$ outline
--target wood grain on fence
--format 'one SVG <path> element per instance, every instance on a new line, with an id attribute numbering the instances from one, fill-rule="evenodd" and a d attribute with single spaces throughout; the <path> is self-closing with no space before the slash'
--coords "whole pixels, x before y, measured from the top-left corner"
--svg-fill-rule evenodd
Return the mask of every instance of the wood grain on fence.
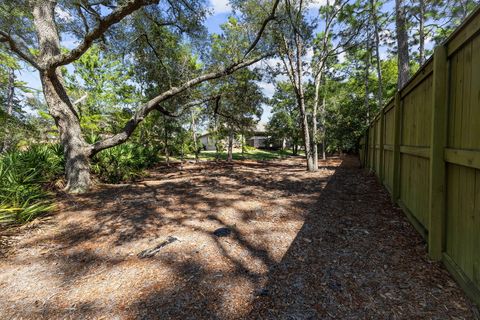
<path id="1" fill-rule="evenodd" d="M 392 200 L 400 206 L 428 243 L 430 257 L 434 260 L 441 260 L 472 299 L 480 306 L 480 9 L 477 9 L 444 43 L 436 48 L 434 55 L 386 105 L 374 119 L 361 142 L 360 156 L 364 166 L 375 172 L 392 196 Z"/>

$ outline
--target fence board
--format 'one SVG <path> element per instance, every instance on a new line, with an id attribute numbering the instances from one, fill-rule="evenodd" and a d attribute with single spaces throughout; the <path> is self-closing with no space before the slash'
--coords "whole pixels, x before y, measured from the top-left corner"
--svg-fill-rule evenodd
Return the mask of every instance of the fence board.
<path id="1" fill-rule="evenodd" d="M 428 198 L 422 195 L 428 194 L 429 172 L 429 160 L 406 154 L 402 154 L 400 163 L 401 167 L 400 180 L 400 198 L 406 207 L 410 210 L 411 214 L 415 217 L 425 230 L 428 230 L 429 221 L 428 218 Z"/>
<path id="2" fill-rule="evenodd" d="M 447 195 L 446 252 L 472 281 L 479 285 L 480 275 L 478 272 L 478 264 L 480 260 L 480 251 L 477 246 L 480 235 L 480 231 L 477 220 L 479 219 L 478 214 L 480 202 L 480 198 L 476 184 L 480 184 L 479 173 L 475 169 L 453 164 L 449 164 L 447 170 L 447 180 L 448 190 Z"/>
<path id="3" fill-rule="evenodd" d="M 395 96 L 372 122 L 367 133 L 368 141 L 366 151 L 367 166 L 383 178 L 383 183 L 392 194 L 393 201 L 397 202 L 418 230 L 429 242 L 429 253 L 433 259 L 442 260 L 453 275 L 473 300 L 480 305 L 480 6 L 442 46 L 436 49 L 436 53 Z M 378 120 L 383 118 L 383 126 Z"/>

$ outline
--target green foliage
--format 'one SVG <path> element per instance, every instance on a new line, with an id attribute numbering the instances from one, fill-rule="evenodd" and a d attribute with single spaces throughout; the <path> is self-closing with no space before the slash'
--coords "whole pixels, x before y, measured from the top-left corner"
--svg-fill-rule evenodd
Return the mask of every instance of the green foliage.
<path id="1" fill-rule="evenodd" d="M 265 102 L 265 98 L 262 91 L 257 82 L 262 79 L 260 72 L 256 69 L 251 70 L 246 68 L 236 72 L 229 76 L 218 80 L 212 83 L 210 90 L 215 95 L 219 95 L 220 99 L 211 105 L 212 113 L 212 117 L 210 125 L 210 131 L 218 141 L 229 136 L 242 133 L 246 134 L 253 129 L 260 118 L 263 112 L 261 104 Z M 238 61 L 242 58 L 250 43 L 246 29 L 246 24 L 231 16 L 228 21 L 221 26 L 223 33 L 219 35 L 214 34 L 212 37 L 212 45 L 211 58 L 214 63 L 227 65 L 234 61 Z M 225 147 L 217 144 L 217 150 L 220 151 Z"/>
<path id="2" fill-rule="evenodd" d="M 70 74 L 64 69 L 66 84 L 67 89 L 72 101 L 77 101 L 76 106 L 80 120 L 81 126 L 84 133 L 93 133 L 97 134 L 113 132 L 125 123 L 131 114 L 125 111 L 130 104 L 134 102 L 136 98 L 134 85 L 128 81 L 132 76 L 132 72 L 131 68 L 125 67 L 117 57 L 110 53 L 102 51 L 99 46 L 94 45 L 78 60 L 73 63 L 74 68 L 74 72 Z"/>
<path id="3" fill-rule="evenodd" d="M 92 172 L 96 174 L 102 182 L 115 183 L 133 181 L 143 176 L 145 169 L 157 163 L 159 159 L 158 154 L 158 148 L 155 147 L 143 146 L 131 143 L 128 143 L 104 150 L 95 156 L 92 162 Z"/>
<path id="4" fill-rule="evenodd" d="M 302 133 L 299 110 L 296 106 L 296 99 L 293 87 L 290 82 L 277 82 L 274 94 L 271 100 L 272 110 L 272 115 L 268 122 L 267 129 L 271 137 L 273 137 L 280 141 L 271 141 L 278 144 L 282 139 L 288 139 L 294 145 L 299 145 L 302 141 Z"/>
<path id="5" fill-rule="evenodd" d="M 62 174 L 64 165 L 62 151 L 59 145 L 35 145 L 24 151 L 12 151 L 0 157 L 0 224 L 23 223 L 29 221 L 37 216 L 50 211 L 53 207 L 50 194 L 46 189 L 46 185 L 54 181 Z"/>

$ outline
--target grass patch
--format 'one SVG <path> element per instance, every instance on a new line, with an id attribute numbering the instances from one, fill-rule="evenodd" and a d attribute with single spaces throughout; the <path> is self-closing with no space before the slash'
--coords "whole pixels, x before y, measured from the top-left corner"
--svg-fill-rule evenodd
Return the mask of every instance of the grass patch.
<path id="1" fill-rule="evenodd" d="M 270 150 L 252 149 L 250 148 L 242 154 L 242 152 L 233 152 L 232 156 L 234 160 L 254 160 L 258 161 L 273 160 L 284 158 L 293 155 L 289 152 L 284 150 Z M 216 156 L 216 151 L 202 151 L 199 156 L 200 159 L 205 160 L 215 160 Z M 227 160 L 227 152 L 219 152 L 219 159 L 223 160 Z"/>

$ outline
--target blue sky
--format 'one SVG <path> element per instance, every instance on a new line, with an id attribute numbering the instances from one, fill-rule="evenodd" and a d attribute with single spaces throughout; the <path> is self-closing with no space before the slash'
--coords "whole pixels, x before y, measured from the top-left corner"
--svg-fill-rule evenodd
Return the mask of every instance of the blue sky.
<path id="1" fill-rule="evenodd" d="M 227 0 L 211 0 L 211 6 L 214 11 L 212 15 L 208 17 L 205 23 L 210 33 L 217 33 L 221 32 L 220 25 L 227 22 L 229 16 L 231 12 L 229 5 Z M 40 90 L 41 86 L 38 74 L 32 67 L 28 68 L 25 64 L 25 68 L 22 71 L 19 76 L 20 80 L 27 82 L 30 87 Z M 73 48 L 74 44 L 73 41 L 65 40 L 67 41 L 62 41 L 62 46 L 69 48 Z"/>

